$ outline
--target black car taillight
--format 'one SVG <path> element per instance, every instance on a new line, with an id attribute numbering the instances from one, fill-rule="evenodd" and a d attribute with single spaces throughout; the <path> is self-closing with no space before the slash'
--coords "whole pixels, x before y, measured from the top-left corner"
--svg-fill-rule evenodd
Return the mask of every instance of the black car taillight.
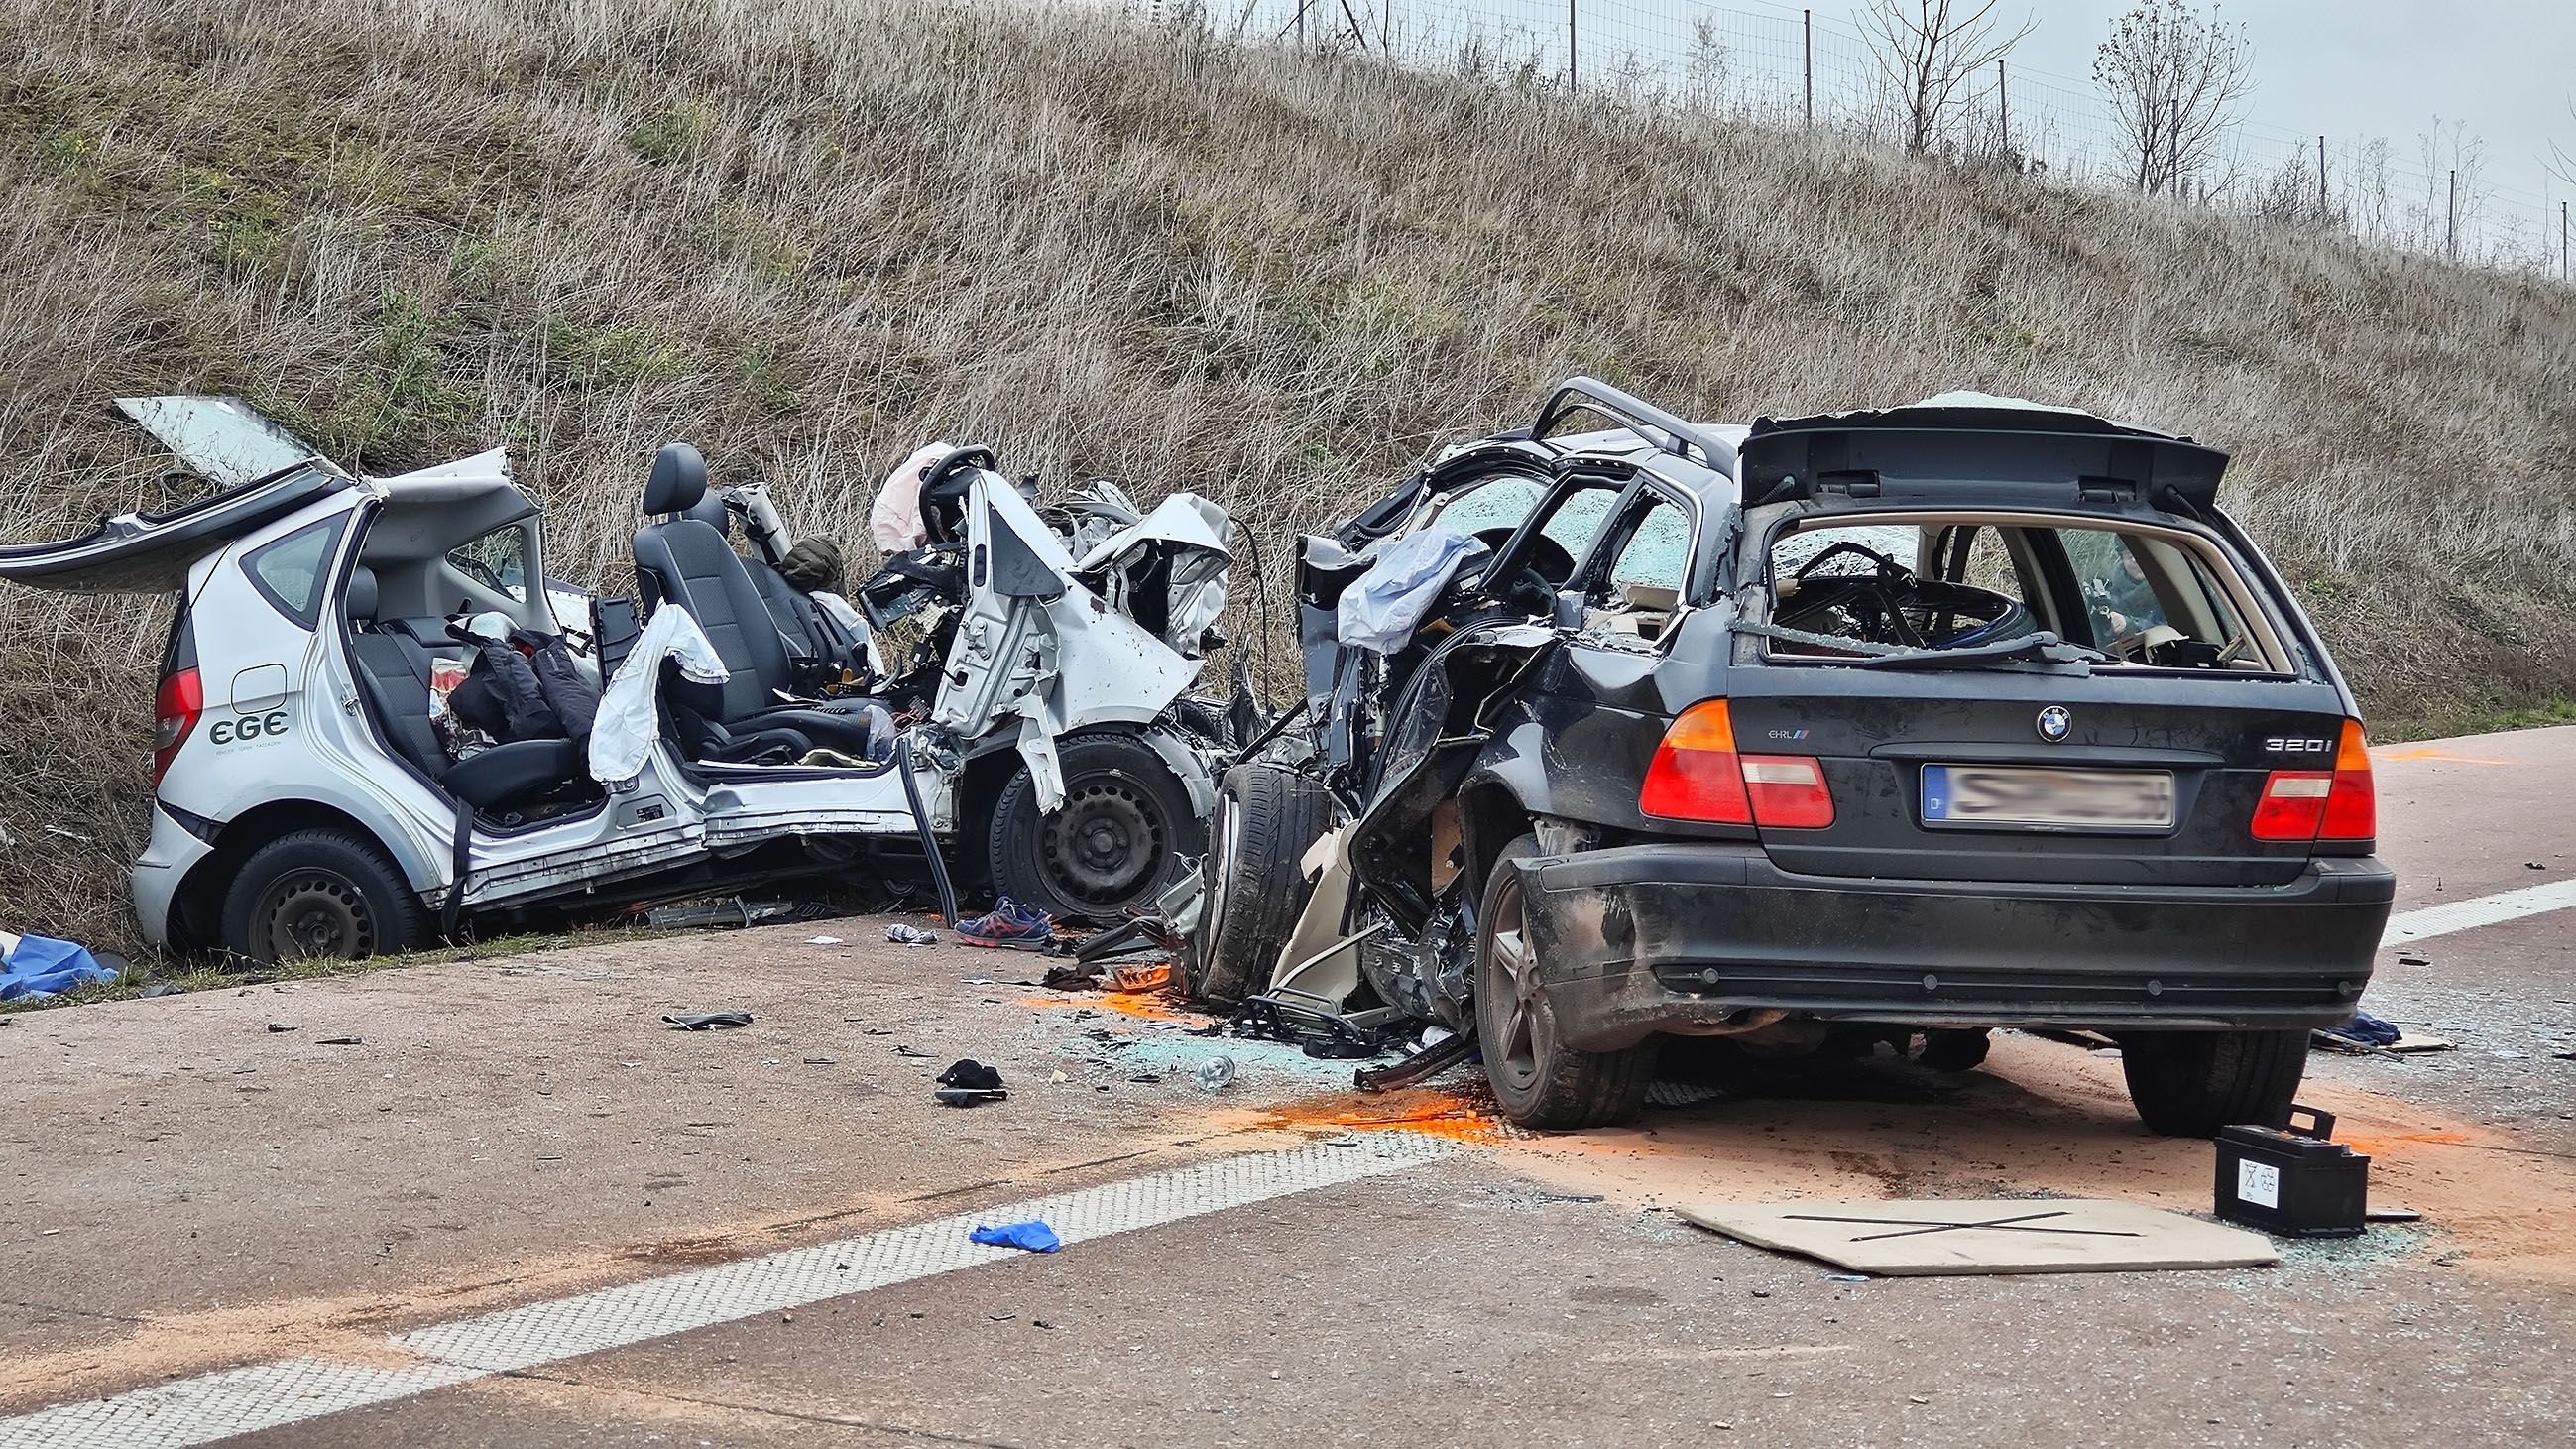
<path id="1" fill-rule="evenodd" d="M 192 666 L 163 678 L 156 696 L 156 723 L 154 782 L 158 786 L 179 750 L 193 731 L 203 711 L 203 690 L 199 671 Z"/>

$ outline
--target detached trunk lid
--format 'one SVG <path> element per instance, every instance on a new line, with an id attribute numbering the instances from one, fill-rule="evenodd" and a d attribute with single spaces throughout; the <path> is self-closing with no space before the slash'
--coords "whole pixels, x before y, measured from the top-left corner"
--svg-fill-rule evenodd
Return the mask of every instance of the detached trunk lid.
<path id="1" fill-rule="evenodd" d="M 272 421 L 236 399 L 195 397 L 121 399 L 118 406 L 217 491 L 205 498 L 158 513 L 132 512 L 105 518 L 90 532 L 58 542 L 0 547 L 0 580 L 61 592 L 180 592 L 196 560 L 353 482 Z"/>

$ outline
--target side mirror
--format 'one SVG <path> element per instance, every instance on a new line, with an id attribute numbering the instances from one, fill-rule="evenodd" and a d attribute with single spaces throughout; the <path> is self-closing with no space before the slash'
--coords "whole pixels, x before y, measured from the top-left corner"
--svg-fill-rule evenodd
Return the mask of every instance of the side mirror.
<path id="1" fill-rule="evenodd" d="M 1556 629 L 1572 632 L 1582 629 L 1586 618 L 1586 597 L 1581 591 L 1566 590 L 1555 593 L 1551 622 Z"/>

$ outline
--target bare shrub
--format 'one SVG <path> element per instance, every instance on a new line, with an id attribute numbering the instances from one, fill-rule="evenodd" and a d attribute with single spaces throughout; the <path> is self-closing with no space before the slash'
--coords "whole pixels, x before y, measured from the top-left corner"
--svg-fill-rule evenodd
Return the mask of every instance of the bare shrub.
<path id="1" fill-rule="evenodd" d="M 2146 0 L 2114 20 L 2110 37 L 2097 48 L 2093 75 L 2109 98 L 2131 161 L 2133 186 L 2149 194 L 2179 194 L 2182 184 L 2208 165 L 2252 85 L 2249 47 L 2242 27 L 2223 24 L 2216 3 L 2204 14 L 2186 0 Z"/>
<path id="2" fill-rule="evenodd" d="M 1955 119 L 1966 109 L 1973 85 L 2034 27 L 2030 20 L 2006 32 L 1995 13 L 2002 0 L 1871 0 L 1858 18 L 1884 87 L 1893 101 L 1899 141 L 1908 152 L 1924 153 L 1948 137 Z"/>

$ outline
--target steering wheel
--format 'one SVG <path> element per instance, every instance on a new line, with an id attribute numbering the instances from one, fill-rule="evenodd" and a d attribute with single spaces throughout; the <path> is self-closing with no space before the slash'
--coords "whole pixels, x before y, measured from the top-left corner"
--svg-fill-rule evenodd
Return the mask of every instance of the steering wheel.
<path id="1" fill-rule="evenodd" d="M 1950 580 L 1920 578 L 1887 554 L 1852 540 L 1822 551 L 1795 571 L 1798 588 L 1786 596 L 1775 613 L 1776 622 L 1817 632 L 1846 635 L 1862 642 L 1893 644 L 1912 649 L 1961 649 L 2029 634 L 2038 627 L 2035 617 L 2023 602 L 1997 591 Z M 1853 555 L 1870 561 L 1871 573 L 1814 577 L 1833 557 Z"/>
<path id="2" fill-rule="evenodd" d="M 948 543 L 957 541 L 957 534 L 949 525 L 939 496 L 943 485 L 969 466 L 991 470 L 998 469 L 997 457 L 989 447 L 977 443 L 952 449 L 923 470 L 918 492 L 921 503 L 920 513 L 925 533 L 930 543 Z"/>
<path id="3" fill-rule="evenodd" d="M 1525 614 L 1546 615 L 1552 612 L 1556 590 L 1572 576 L 1577 562 L 1567 549 L 1542 533 L 1531 537 L 1514 572 L 1508 580 L 1491 580 L 1486 593 L 1513 606 Z M 1498 553 L 1517 530 L 1512 525 L 1480 530 L 1474 536 Z"/>

